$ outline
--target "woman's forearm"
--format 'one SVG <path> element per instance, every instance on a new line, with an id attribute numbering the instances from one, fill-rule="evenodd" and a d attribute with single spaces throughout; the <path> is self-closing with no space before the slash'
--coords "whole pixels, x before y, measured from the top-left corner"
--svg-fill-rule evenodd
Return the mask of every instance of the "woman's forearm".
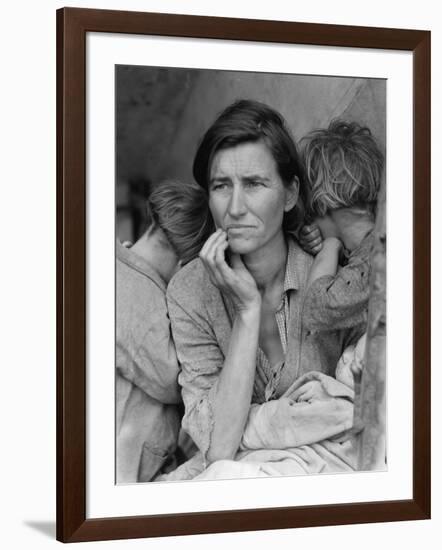
<path id="1" fill-rule="evenodd" d="M 214 424 L 209 448 L 207 454 L 208 461 L 213 462 L 217 460 L 233 458 L 239 446 L 251 403 L 256 364 L 261 308 L 259 304 L 248 310 L 238 312 L 233 325 L 229 347 L 223 367 L 220 373 L 214 407 Z"/>

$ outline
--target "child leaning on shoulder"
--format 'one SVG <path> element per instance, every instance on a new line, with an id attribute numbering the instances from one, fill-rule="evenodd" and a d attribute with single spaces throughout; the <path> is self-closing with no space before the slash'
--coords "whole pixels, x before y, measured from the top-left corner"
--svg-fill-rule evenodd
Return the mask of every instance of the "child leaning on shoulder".
<path id="1" fill-rule="evenodd" d="M 303 139 L 303 157 L 309 189 L 309 216 L 313 223 L 301 229 L 300 241 L 316 255 L 309 274 L 303 312 L 303 326 L 311 331 L 329 331 L 343 329 L 353 329 L 350 343 L 355 344 L 366 331 L 369 293 L 370 260 L 377 203 L 384 163 L 383 155 L 369 129 L 354 122 L 334 120 L 327 129 L 314 130 Z"/>

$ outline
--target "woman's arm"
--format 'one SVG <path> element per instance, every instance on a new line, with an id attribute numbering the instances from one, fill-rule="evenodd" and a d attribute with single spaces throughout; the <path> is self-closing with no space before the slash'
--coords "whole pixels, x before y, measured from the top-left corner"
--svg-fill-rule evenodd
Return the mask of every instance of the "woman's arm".
<path id="1" fill-rule="evenodd" d="M 214 401 L 214 424 L 210 446 L 207 453 L 207 461 L 212 462 L 223 459 L 233 459 L 239 446 L 249 411 L 252 395 L 254 381 L 260 317 L 260 309 L 241 312 L 236 316 L 233 326 L 227 355 L 222 369 L 219 376 L 217 391 Z"/>
<path id="2" fill-rule="evenodd" d="M 247 418 L 252 396 L 255 373 L 261 311 L 261 297 L 253 278 L 246 268 L 239 255 L 235 254 L 231 256 L 231 268 L 225 260 L 225 252 L 228 246 L 227 233 L 219 228 L 207 241 L 200 252 L 200 257 L 212 281 L 224 294 L 228 295 L 234 304 L 236 315 L 233 325 L 227 353 L 222 370 L 220 372 L 213 408 L 214 424 L 210 445 L 207 454 L 208 462 L 224 459 L 233 459 L 239 446 Z"/>
<path id="3" fill-rule="evenodd" d="M 198 296 L 189 296 L 189 291 L 178 287 L 175 278 L 168 287 L 168 303 L 173 335 L 182 371 L 179 376 L 185 408 L 183 427 L 191 436 L 208 461 L 234 457 L 241 439 L 251 402 L 255 372 L 261 310 L 261 298 L 255 282 L 239 257 L 233 255 L 231 259 L 232 267 L 228 266 L 224 258 L 224 252 L 227 247 L 225 233 L 218 231 L 209 238 L 199 255 L 213 283 L 231 298 L 236 312 L 225 356 L 221 350 L 212 326 L 205 313 L 201 314 L 202 302 Z M 200 290 L 201 281 L 192 281 L 193 293 Z M 219 314 L 224 315 L 224 308 Z"/>

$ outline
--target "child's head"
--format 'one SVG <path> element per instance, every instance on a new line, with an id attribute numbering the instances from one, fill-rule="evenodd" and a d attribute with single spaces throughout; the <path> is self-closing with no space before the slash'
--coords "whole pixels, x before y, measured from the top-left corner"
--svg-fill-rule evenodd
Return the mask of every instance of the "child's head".
<path id="1" fill-rule="evenodd" d="M 167 180 L 157 185 L 150 195 L 147 204 L 148 230 L 151 234 L 160 229 L 167 242 L 173 249 L 183 265 L 198 256 L 200 249 L 212 230 L 211 219 L 209 215 L 206 192 L 198 185 L 194 183 L 186 183 L 174 180 Z"/>
<path id="2" fill-rule="evenodd" d="M 340 120 L 333 120 L 327 129 L 314 130 L 303 139 L 303 157 L 309 190 L 309 211 L 312 216 L 325 216 L 329 211 L 343 208 L 357 208 L 362 209 L 374 215 L 384 162 L 383 156 L 369 129 L 354 122 L 347 122 Z"/>

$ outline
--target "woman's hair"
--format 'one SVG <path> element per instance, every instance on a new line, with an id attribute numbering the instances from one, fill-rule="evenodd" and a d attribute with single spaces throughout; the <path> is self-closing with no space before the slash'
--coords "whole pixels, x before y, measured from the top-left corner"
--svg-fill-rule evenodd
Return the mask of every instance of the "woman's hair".
<path id="1" fill-rule="evenodd" d="M 285 231 L 296 232 L 302 224 L 304 219 L 304 213 L 305 187 L 302 166 L 296 146 L 281 115 L 273 109 L 262 103 L 252 100 L 243 99 L 235 102 L 224 110 L 206 132 L 201 141 L 196 153 L 193 165 L 193 174 L 196 181 L 207 193 L 212 161 L 217 152 L 246 142 L 256 142 L 260 141 L 266 144 L 272 154 L 277 166 L 278 172 L 285 186 L 290 186 L 296 176 L 299 181 L 299 197 L 297 203 L 293 209 L 284 214 L 283 226 Z"/>
<path id="2" fill-rule="evenodd" d="M 376 210 L 377 197 L 379 191 L 384 162 L 383 155 L 369 129 L 361 126 L 355 122 L 347 122 L 340 120 L 333 120 L 327 129 L 321 129 L 313 131 L 301 140 L 303 158 L 309 190 L 308 209 L 310 216 L 322 216 L 331 210 L 346 207 L 360 207 L 374 215 Z"/>
<path id="3" fill-rule="evenodd" d="M 213 230 L 213 223 L 208 208 L 208 203 L 206 193 L 202 188 L 194 183 L 185 183 L 174 180 L 167 180 L 157 185 L 148 198 L 147 205 L 148 227 L 152 233 L 158 228 L 162 229 L 168 241 L 181 261 L 183 265 L 197 257 L 200 250 L 205 241 Z"/>

